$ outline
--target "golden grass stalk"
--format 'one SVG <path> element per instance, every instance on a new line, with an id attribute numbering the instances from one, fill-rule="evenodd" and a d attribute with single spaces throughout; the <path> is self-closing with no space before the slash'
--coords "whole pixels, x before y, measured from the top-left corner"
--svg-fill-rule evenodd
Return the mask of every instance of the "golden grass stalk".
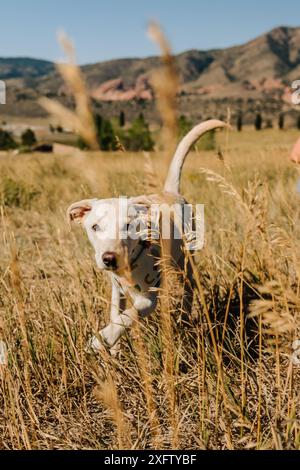
<path id="1" fill-rule="evenodd" d="M 179 445 L 179 431 L 180 423 L 179 419 L 178 400 L 176 392 L 175 354 L 174 339 L 172 320 L 172 309 L 170 300 L 171 296 L 171 292 L 170 279 L 172 275 L 170 261 L 170 241 L 161 238 L 161 257 L 160 261 L 161 275 L 161 292 L 160 299 L 161 309 L 160 316 L 163 351 L 163 371 L 167 401 L 169 410 L 169 423 L 170 427 L 172 448 L 177 449 Z"/>
<path id="2" fill-rule="evenodd" d="M 153 386 L 153 377 L 151 369 L 151 362 L 150 353 L 144 340 L 142 334 L 141 322 L 137 321 L 134 324 L 134 328 L 136 332 L 135 345 L 135 349 L 137 356 L 137 362 L 138 364 L 142 382 L 144 396 L 146 403 L 149 421 L 150 430 L 152 445 L 153 449 L 163 449 L 163 437 L 161 433 L 157 409 L 155 401 Z"/>
<path id="3" fill-rule="evenodd" d="M 151 315 L 144 354 L 139 351 L 138 343 L 125 343 L 120 358 L 101 357 L 101 361 L 116 377 L 115 386 L 124 423 L 120 433 L 123 447 L 130 448 L 124 435 L 130 424 L 132 447 L 142 449 L 153 448 L 155 424 L 149 423 L 153 400 L 157 411 L 161 441 L 166 448 L 172 441 L 170 395 L 174 393 L 177 412 L 179 448 L 243 449 L 255 446 L 260 449 L 271 449 L 278 445 L 279 435 L 283 449 L 300 449 L 299 406 L 299 366 L 291 362 L 293 340 L 299 339 L 299 260 L 299 204 L 295 193 L 296 177 L 286 166 L 281 144 L 293 138 L 293 130 L 282 135 L 271 129 L 261 136 L 246 130 L 242 134 L 232 133 L 227 158 L 232 170 L 230 181 L 206 182 L 198 173 L 200 164 L 219 174 L 222 165 L 208 153 L 201 154 L 201 163 L 196 155 L 187 162 L 183 183 L 191 201 L 206 202 L 206 245 L 195 261 L 196 295 L 202 302 L 194 301 L 191 324 L 184 329 L 176 322 L 177 313 L 166 297 L 164 314 L 171 310 L 172 318 Z M 127 153 L 125 164 L 123 155 L 88 155 L 81 166 L 71 155 L 61 160 L 52 155 L 44 155 L 42 160 L 33 154 L 14 158 L 0 156 L 0 193 L 5 205 L 5 217 L 0 218 L 0 313 L 3 337 L 9 347 L 9 361 L 0 377 L 0 402 L 3 412 L 0 418 L 0 449 L 69 449 L 118 447 L 118 429 L 111 409 L 96 401 L 91 392 L 100 381 L 101 368 L 97 359 L 86 354 L 84 349 L 92 329 L 97 331 L 105 324 L 104 317 L 108 307 L 108 285 L 93 265 L 89 246 L 80 231 L 69 233 L 64 218 L 64 209 L 70 200 L 78 200 L 84 186 L 89 198 L 90 188 L 98 194 L 100 173 L 102 197 L 111 197 L 111 181 L 121 193 L 140 194 L 137 178 L 133 178 L 132 169 L 144 156 Z M 240 351 L 240 301 L 245 318 L 251 306 L 260 323 L 258 355 L 251 357 L 245 342 L 243 366 Z M 23 207 L 21 194 L 15 190 L 14 182 L 20 183 L 20 176 L 35 189 L 42 191 L 30 204 Z M 166 365 L 165 344 L 173 349 L 175 364 L 171 376 L 175 388 L 166 394 Z M 263 200 L 266 194 L 254 183 L 257 169 L 262 180 L 271 180 L 266 209 Z M 162 320 L 171 323 L 173 344 L 161 339 Z M 181 299 L 170 278 L 166 295 Z M 166 162 L 155 157 L 156 173 L 163 174 Z M 233 193 L 220 208 L 220 190 Z M 263 145 L 271 150 L 262 159 L 258 149 Z M 253 144 L 243 154 L 247 137 Z M 242 197 L 237 215 L 236 193 Z M 221 231 L 224 235 L 223 253 L 220 245 Z M 256 305 L 251 295 L 265 302 Z M 10 177 L 8 187 L 4 185 L 8 170 Z M 15 233 L 14 249 L 9 233 Z M 148 382 L 152 389 L 148 404 Z M 27 371 L 24 366 L 24 357 L 28 357 Z M 240 406 L 246 395 L 245 410 Z M 25 348 L 24 336 L 30 343 Z M 249 221 L 240 216 L 241 211 Z"/>
<path id="4" fill-rule="evenodd" d="M 153 160 L 148 152 L 143 152 L 144 158 L 144 164 L 145 180 L 143 183 L 143 191 L 147 193 L 156 192 L 161 192 L 162 188 L 162 184 L 161 183 L 158 175 L 155 169 L 153 164 Z"/>
<path id="5" fill-rule="evenodd" d="M 124 414 L 118 395 L 117 389 L 113 377 L 110 375 L 105 382 L 101 385 L 95 390 L 95 394 L 96 398 L 100 400 L 106 407 L 110 411 L 112 419 L 114 422 L 117 430 L 118 448 L 120 450 L 131 449 L 132 445 L 130 433 L 130 427 L 129 423 Z"/>
<path id="6" fill-rule="evenodd" d="M 80 69 L 76 64 L 75 57 L 75 49 L 70 39 L 62 32 L 59 36 L 59 41 L 65 53 L 67 59 L 67 63 L 60 63 L 56 64 L 57 68 L 63 79 L 68 89 L 74 97 L 75 103 L 75 112 L 70 110 L 57 101 L 49 99 L 45 97 L 41 98 L 39 102 L 49 113 L 58 119 L 65 128 L 70 128 L 81 137 L 88 146 L 93 150 L 98 150 L 99 148 L 93 116 L 91 110 L 90 100 L 83 75 Z"/>
<path id="7" fill-rule="evenodd" d="M 161 138 L 164 149 L 172 154 L 173 151 L 177 142 L 178 129 L 177 126 L 177 94 L 179 90 L 179 83 L 175 60 L 172 54 L 171 48 L 160 26 L 156 23 L 152 22 L 149 26 L 148 31 L 149 36 L 160 48 L 163 66 L 153 72 L 151 82 L 155 92 L 156 100 L 156 105 L 162 120 L 163 125 Z"/>

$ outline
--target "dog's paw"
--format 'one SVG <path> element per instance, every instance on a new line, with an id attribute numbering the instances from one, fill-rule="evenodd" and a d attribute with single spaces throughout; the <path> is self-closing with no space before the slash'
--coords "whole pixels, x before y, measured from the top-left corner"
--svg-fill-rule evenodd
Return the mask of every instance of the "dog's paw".
<path id="1" fill-rule="evenodd" d="M 92 336 L 87 343 L 86 347 L 85 348 L 85 352 L 88 354 L 101 354 L 101 352 L 111 353 L 109 354 L 113 357 L 116 357 L 120 351 L 120 343 L 118 342 L 112 347 L 110 349 L 106 343 L 104 338 L 101 333 L 97 336 Z"/>
<path id="2" fill-rule="evenodd" d="M 88 341 L 85 348 L 85 352 L 88 354 L 98 354 L 102 352 L 107 351 L 107 349 L 105 346 L 104 342 L 99 339 L 99 336 L 92 336 Z"/>
<path id="3" fill-rule="evenodd" d="M 119 342 L 117 342 L 109 351 L 112 357 L 116 358 L 121 352 L 121 343 Z"/>

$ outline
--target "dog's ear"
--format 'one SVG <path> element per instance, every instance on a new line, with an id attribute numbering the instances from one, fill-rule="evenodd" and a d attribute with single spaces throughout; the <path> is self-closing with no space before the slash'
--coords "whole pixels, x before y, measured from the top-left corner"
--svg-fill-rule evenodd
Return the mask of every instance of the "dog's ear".
<path id="1" fill-rule="evenodd" d="M 96 200 L 97 199 L 91 199 L 87 200 L 84 200 L 74 203 L 68 208 L 67 212 L 67 216 L 69 223 L 73 222 L 78 224 L 82 224 L 83 221 L 85 216 L 92 210 L 93 204 Z"/>

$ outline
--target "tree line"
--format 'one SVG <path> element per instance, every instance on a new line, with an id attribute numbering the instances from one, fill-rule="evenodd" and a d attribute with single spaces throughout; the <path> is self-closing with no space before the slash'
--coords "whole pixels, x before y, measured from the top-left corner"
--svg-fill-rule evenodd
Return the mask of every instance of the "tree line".
<path id="1" fill-rule="evenodd" d="M 115 151 L 121 148 L 130 151 L 152 151 L 154 148 L 154 141 L 148 124 L 145 119 L 142 113 L 127 126 L 125 114 L 122 110 L 117 121 L 103 118 L 99 113 L 94 116 L 95 129 L 99 147 L 103 151 Z M 22 133 L 20 141 L 16 140 L 11 132 L 0 128 L 0 150 L 12 150 L 18 148 L 25 150 L 31 149 L 37 142 L 36 134 L 31 129 L 27 129 Z M 54 127 L 51 123 L 49 129 L 51 134 L 65 132 L 61 126 Z M 80 136 L 77 140 L 77 146 L 82 149 L 86 149 L 89 147 Z"/>
<path id="2" fill-rule="evenodd" d="M 12 150 L 18 148 L 19 146 L 18 144 L 11 133 L 7 131 L 0 128 L 0 150 Z M 20 142 L 21 147 L 26 148 L 30 148 L 34 146 L 37 142 L 37 140 L 35 134 L 31 129 L 27 129 L 22 133 L 21 138 L 21 144 Z"/>
<path id="3" fill-rule="evenodd" d="M 154 150 L 155 143 L 148 123 L 142 113 L 135 119 L 131 123 L 127 124 L 124 111 L 121 111 L 118 118 L 113 120 L 104 118 L 99 114 L 95 114 L 94 119 L 95 127 L 99 148 L 103 151 L 116 151 L 121 149 L 128 151 L 150 151 Z M 0 128 L 0 150 L 10 150 L 20 148 L 25 151 L 33 148 L 37 143 L 37 139 L 35 133 L 30 129 L 25 130 L 22 134 L 19 142 L 16 141 L 12 133 Z M 178 138 L 181 139 L 193 126 L 193 122 L 189 120 L 186 116 L 183 115 L 178 118 Z M 261 112 L 257 112 L 254 121 L 254 126 L 257 131 L 267 128 L 273 128 L 273 122 L 264 118 Z M 211 150 L 215 149 L 215 138 L 214 131 L 206 135 L 199 145 L 202 150 Z M 241 111 L 236 117 L 236 127 L 239 132 L 243 131 L 244 123 L 244 117 Z M 282 131 L 285 127 L 285 113 L 280 113 L 278 117 L 278 128 Z M 77 146 L 81 149 L 88 149 L 88 146 L 80 136 L 77 140 Z M 64 129 L 60 126 L 55 127 L 50 124 L 50 133 L 63 133 Z M 296 122 L 297 129 L 300 130 L 300 113 Z"/>
<path id="4" fill-rule="evenodd" d="M 259 131 L 263 129 L 264 128 L 273 128 L 273 122 L 269 119 L 264 119 L 264 118 L 261 112 L 258 112 L 255 117 L 254 122 L 254 126 L 255 130 Z M 244 123 L 243 114 L 239 112 L 236 118 L 236 128 L 240 133 L 243 129 Z M 278 129 L 283 130 L 285 129 L 285 119 L 286 117 L 284 113 L 280 113 L 278 117 Z M 296 122 L 296 127 L 299 131 L 300 129 L 300 115 L 298 115 Z"/>
<path id="5" fill-rule="evenodd" d="M 115 151 L 121 148 L 130 151 L 152 151 L 154 148 L 154 141 L 149 126 L 142 113 L 127 127 L 125 113 L 121 111 L 117 122 L 114 122 L 108 119 L 103 118 L 99 113 L 94 116 L 94 121 L 99 148 L 103 151 Z M 79 148 L 84 149 L 89 148 L 81 137 L 78 137 L 78 144 Z"/>

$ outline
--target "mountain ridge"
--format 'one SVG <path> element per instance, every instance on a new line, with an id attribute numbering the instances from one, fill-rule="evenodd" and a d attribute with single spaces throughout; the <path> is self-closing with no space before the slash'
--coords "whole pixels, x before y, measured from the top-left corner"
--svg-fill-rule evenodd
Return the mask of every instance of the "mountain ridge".
<path id="1" fill-rule="evenodd" d="M 300 27 L 280 26 L 243 44 L 225 48 L 205 50 L 191 49 L 178 54 L 175 58 L 180 81 L 180 89 L 178 95 L 179 112 L 187 115 L 194 119 L 226 112 L 228 106 L 233 107 L 235 112 L 255 112 L 255 108 L 264 107 L 267 114 L 281 111 L 292 112 L 290 98 L 292 81 L 300 78 L 300 31 Z M 153 104 L 155 96 L 150 82 L 153 70 L 160 66 L 161 60 L 157 55 L 144 58 L 123 58 L 88 64 L 81 67 L 87 83 L 95 109 L 109 115 L 117 115 L 123 107 L 130 117 L 139 112 L 145 112 L 149 119 L 158 120 Z M 39 97 L 44 96 L 58 99 L 66 104 L 72 104 L 72 99 L 69 92 L 51 61 L 24 58 L 0 58 L 0 79 L 6 80 L 8 93 L 7 105 L 0 107 L 0 113 L 34 116 L 43 115 L 43 111 L 37 103 Z"/>

